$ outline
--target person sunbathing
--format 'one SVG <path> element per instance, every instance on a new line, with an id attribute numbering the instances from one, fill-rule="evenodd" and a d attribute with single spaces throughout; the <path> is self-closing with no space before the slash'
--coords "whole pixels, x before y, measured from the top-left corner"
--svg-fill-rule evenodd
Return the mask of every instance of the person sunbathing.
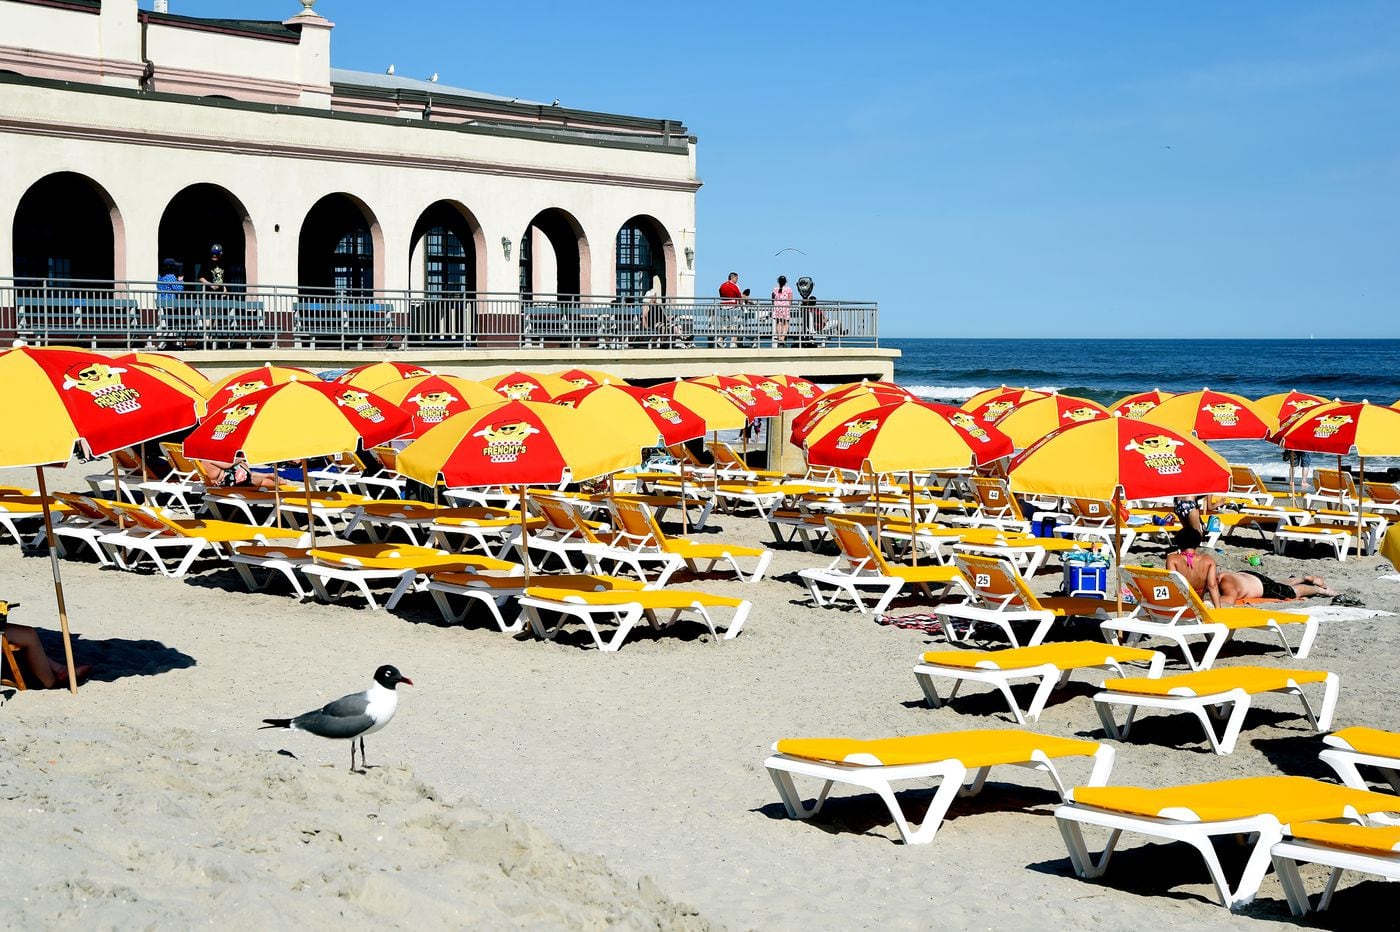
<path id="1" fill-rule="evenodd" d="M 1217 563 L 1211 555 L 1196 551 L 1202 541 L 1201 532 L 1188 525 L 1184 525 L 1174 538 L 1178 551 L 1167 556 L 1165 563 L 1166 568 L 1181 575 L 1198 594 L 1209 595 L 1215 606 L 1221 606 L 1222 595 L 1219 585 L 1220 576 Z"/>
<path id="2" fill-rule="evenodd" d="M 1287 578 L 1280 583 L 1261 573 L 1251 571 L 1224 573 L 1220 575 L 1219 586 L 1221 599 L 1215 603 L 1220 607 L 1230 607 L 1242 599 L 1294 600 L 1317 595 L 1338 596 L 1337 592 L 1329 587 L 1322 577 L 1314 575 Z"/>
<path id="3" fill-rule="evenodd" d="M 23 649 L 18 652 L 18 658 L 23 668 L 23 674 L 46 689 L 68 686 L 68 671 L 65 663 L 50 657 L 44 650 L 36 629 L 23 625 L 11 623 L 3 625 L 4 638 L 13 647 Z M 91 671 L 90 665 L 80 665 L 76 667 L 77 680 L 82 681 Z"/>

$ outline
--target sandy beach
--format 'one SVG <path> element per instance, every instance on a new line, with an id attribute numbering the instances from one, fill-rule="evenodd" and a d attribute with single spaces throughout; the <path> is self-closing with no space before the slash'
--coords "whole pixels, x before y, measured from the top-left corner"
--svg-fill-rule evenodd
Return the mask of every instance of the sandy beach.
<path id="1" fill-rule="evenodd" d="M 739 638 L 715 645 L 697 624 L 660 634 L 639 630 L 617 655 L 586 649 L 579 634 L 549 644 L 500 634 L 484 617 L 469 626 L 444 626 L 427 595 L 410 596 L 395 614 L 366 611 L 359 602 L 303 605 L 285 593 L 246 594 L 232 570 L 213 564 L 184 581 L 63 562 L 78 661 L 96 669 L 76 698 L 63 691 L 9 693 L 0 708 L 0 780 L 9 846 L 7 922 L 33 928 L 83 921 L 100 928 L 305 923 L 371 919 L 384 926 L 739 928 L 1001 927 L 1027 923 L 1120 928 L 1290 925 L 1281 889 L 1271 876 L 1242 919 L 1216 905 L 1203 867 L 1190 851 L 1128 837 L 1102 882 L 1075 879 L 1051 813 L 1057 797 L 1031 773 L 997 771 L 981 797 L 958 802 L 932 846 L 904 847 L 877 798 L 840 789 L 817 821 L 789 821 L 761 762 L 776 738 L 809 735 L 890 736 L 957 729 L 1012 727 L 999 698 L 972 685 L 948 708 L 928 710 L 910 671 L 916 656 L 942 638 L 876 624 L 869 615 L 811 608 L 794 572 L 824 560 L 795 546 L 781 548 L 765 582 L 705 581 L 706 589 L 754 598 L 756 609 Z M 1193 719 L 1149 715 L 1119 748 L 1113 782 L 1149 786 L 1253 774 L 1331 775 L 1316 759 L 1322 743 L 1285 697 L 1264 697 L 1231 756 L 1210 754 Z M 1343 686 L 1336 724 L 1400 728 L 1392 697 L 1396 617 L 1324 624 L 1311 657 L 1294 665 L 1338 672 Z M 365 685 L 381 663 L 394 663 L 411 678 L 392 726 L 368 740 L 369 774 L 349 775 L 345 744 L 256 726 L 263 717 L 293 715 Z M 1263 555 L 1266 574 L 1318 573 L 1371 608 L 1400 612 L 1400 583 L 1376 579 L 1391 569 L 1378 556 L 1346 561 L 1276 557 Z M 48 559 L 0 546 L 3 598 L 22 603 L 12 621 L 56 630 Z M 1063 736 L 1103 737 L 1089 697 L 1097 680 L 1084 674 L 1053 700 L 1036 729 Z M 1341 928 L 1382 907 L 1382 884 L 1350 877 L 1320 925 Z M 1263 635 L 1244 633 L 1220 663 L 1290 665 Z M 716 539 L 772 540 L 763 523 L 717 515 Z M 1261 549 L 1247 531 L 1219 559 L 1230 569 Z M 49 472 L 55 488 L 77 488 L 88 468 Z M 33 471 L 3 470 L 0 482 L 28 483 Z M 1041 574 L 1035 587 L 1055 589 L 1059 574 Z M 1139 556 L 1161 565 L 1151 544 Z M 1315 894 L 1323 874 L 1305 873 Z"/>

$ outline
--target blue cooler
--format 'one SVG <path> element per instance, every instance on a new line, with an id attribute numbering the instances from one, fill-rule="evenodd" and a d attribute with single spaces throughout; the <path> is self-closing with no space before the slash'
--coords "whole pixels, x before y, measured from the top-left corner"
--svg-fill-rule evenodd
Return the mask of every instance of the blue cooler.
<path id="1" fill-rule="evenodd" d="M 1056 538 L 1055 529 L 1058 524 L 1056 516 L 1047 514 L 1031 520 L 1030 525 L 1032 536 L 1040 538 Z"/>
<path id="2" fill-rule="evenodd" d="M 1066 553 L 1063 561 L 1064 579 L 1064 590 L 1071 596 L 1088 596 L 1106 598 L 1109 583 L 1108 576 L 1110 565 L 1108 558 L 1100 554 L 1081 552 Z"/>

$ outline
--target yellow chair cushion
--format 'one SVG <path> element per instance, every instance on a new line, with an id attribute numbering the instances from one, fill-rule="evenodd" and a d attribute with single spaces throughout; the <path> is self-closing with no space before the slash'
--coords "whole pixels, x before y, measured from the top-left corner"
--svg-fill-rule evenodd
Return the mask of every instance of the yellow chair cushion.
<path id="1" fill-rule="evenodd" d="M 1207 621 L 1222 624 L 1233 630 L 1266 627 L 1271 622 L 1278 624 L 1306 624 L 1313 620 L 1310 616 L 1294 613 L 1278 612 L 1263 608 L 1238 607 L 1218 608 L 1207 607 Z"/>
<path id="2" fill-rule="evenodd" d="M 890 574 L 910 584 L 950 584 L 961 577 L 960 572 L 954 566 L 920 566 L 916 567 L 892 566 L 889 569 Z"/>
<path id="3" fill-rule="evenodd" d="M 1362 754 L 1400 759 L 1400 734 L 1367 727 L 1349 727 L 1335 732 L 1329 736 L 1328 743 L 1338 744 Z"/>
<path id="4" fill-rule="evenodd" d="M 1322 843 L 1330 846 L 1371 853 L 1391 853 L 1400 851 L 1400 826 L 1366 826 L 1353 824 L 1311 821 L 1290 825 L 1289 832 L 1295 839 Z"/>
<path id="5" fill-rule="evenodd" d="M 303 531 L 293 529 L 253 525 L 215 520 L 173 520 L 169 522 L 170 526 L 183 536 L 201 538 L 214 542 L 231 542 L 248 541 L 260 536 L 265 539 L 273 539 L 296 540 L 305 535 Z"/>
<path id="6" fill-rule="evenodd" d="M 687 558 L 696 559 L 719 559 L 727 554 L 736 557 L 759 557 L 765 552 L 765 548 L 739 545 L 700 542 L 676 538 L 668 538 L 664 548 L 667 552 L 679 554 Z"/>
<path id="7" fill-rule="evenodd" d="M 1161 818 L 1164 812 L 1171 811 L 1169 818 L 1193 821 L 1214 821 L 1272 815 L 1285 824 L 1343 817 L 1349 805 L 1362 814 L 1387 811 L 1398 804 L 1395 797 L 1346 787 L 1298 776 L 1261 776 L 1153 789 L 1121 786 L 1097 787 L 1079 786 L 1072 790 L 1074 803 L 1135 815 Z"/>
<path id="8" fill-rule="evenodd" d="M 672 589 L 623 591 L 588 591 L 540 586 L 532 586 L 525 591 L 527 596 L 541 600 L 562 602 L 566 601 L 579 602 L 587 605 L 610 606 L 637 604 L 648 610 L 687 609 L 697 603 L 705 607 L 721 607 L 738 608 L 745 603 L 742 599 L 689 590 L 676 590 Z"/>
<path id="9" fill-rule="evenodd" d="M 1279 669 L 1259 666 L 1237 666 L 1178 674 L 1156 679 L 1142 678 L 1127 678 L 1106 681 L 1105 688 L 1112 692 L 1149 696 L 1180 696 L 1185 697 L 1213 695 L 1241 688 L 1250 695 L 1283 689 L 1291 686 L 1325 681 L 1328 675 L 1325 671 Z"/>
<path id="10" fill-rule="evenodd" d="M 1111 662 L 1149 662 L 1155 657 L 1155 651 L 1139 648 L 1115 646 L 1101 642 L 1078 641 L 1046 644 L 995 651 L 960 650 L 927 652 L 922 655 L 923 662 L 940 666 L 970 669 L 994 669 L 1003 670 L 1020 669 L 1050 664 L 1063 671 L 1088 666 L 1101 666 Z"/>
<path id="11" fill-rule="evenodd" d="M 531 581 L 534 585 L 547 581 L 549 588 L 579 591 L 638 590 L 644 588 L 645 584 L 636 580 L 593 574 L 567 574 L 554 576 L 534 576 Z M 434 574 L 434 581 L 451 585 L 488 589 L 521 590 L 527 587 L 527 579 L 523 576 L 494 576 L 475 573 L 442 572 Z"/>
<path id="12" fill-rule="evenodd" d="M 775 745 L 778 753 L 809 760 L 891 766 L 957 760 L 969 769 L 1029 761 L 1037 749 L 1050 758 L 1093 756 L 1099 748 L 1098 742 L 1065 738 L 1019 730 L 998 730 L 960 731 L 871 740 L 844 738 L 816 738 L 782 739 Z"/>
<path id="13" fill-rule="evenodd" d="M 1057 616 L 1075 616 L 1094 617 L 1100 610 L 1106 613 L 1116 611 L 1116 604 L 1112 601 L 1098 599 L 1090 597 L 1052 596 L 1050 597 L 1038 597 L 1037 601 L 1041 608 L 1050 610 Z"/>

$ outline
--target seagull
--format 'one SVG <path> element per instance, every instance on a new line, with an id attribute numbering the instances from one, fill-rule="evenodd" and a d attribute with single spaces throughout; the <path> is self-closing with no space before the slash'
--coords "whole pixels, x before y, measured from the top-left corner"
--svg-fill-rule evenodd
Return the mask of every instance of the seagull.
<path id="1" fill-rule="evenodd" d="M 774 254 L 775 257 L 789 251 L 798 253 L 805 256 L 805 252 L 794 247 L 785 247 Z"/>
<path id="2" fill-rule="evenodd" d="M 387 68 L 385 74 L 391 76 L 395 74 L 395 64 L 390 64 Z"/>
<path id="3" fill-rule="evenodd" d="M 382 665 L 375 671 L 372 685 L 365 691 L 344 696 L 318 710 L 310 711 L 291 719 L 264 719 L 263 728 L 283 728 L 306 731 L 319 736 L 332 739 L 351 739 L 351 772 L 355 772 L 355 740 L 359 738 L 361 771 L 367 770 L 363 737 L 383 729 L 392 719 L 396 710 L 398 696 L 396 690 L 398 683 L 413 685 L 411 680 L 403 676 L 397 668 L 391 665 Z"/>

